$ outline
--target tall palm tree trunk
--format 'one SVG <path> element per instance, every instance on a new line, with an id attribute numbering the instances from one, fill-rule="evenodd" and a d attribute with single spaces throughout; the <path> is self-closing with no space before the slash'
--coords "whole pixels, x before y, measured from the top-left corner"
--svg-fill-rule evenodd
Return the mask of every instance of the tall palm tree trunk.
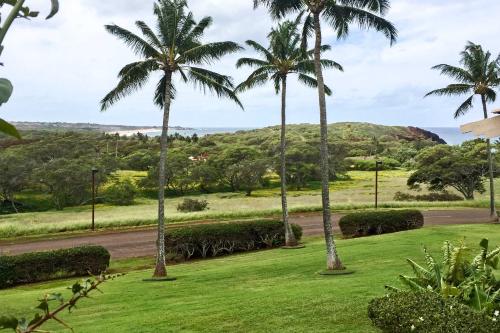
<path id="1" fill-rule="evenodd" d="M 165 201 L 165 182 L 166 184 L 165 170 L 168 142 L 169 117 L 170 113 L 171 99 L 170 91 L 172 76 L 172 72 L 168 71 L 165 71 L 165 82 L 166 80 L 163 113 L 163 121 L 162 132 L 160 142 L 159 180 L 158 203 L 158 228 L 157 251 L 156 266 L 154 274 L 154 277 L 166 277 L 167 275 L 165 253 L 165 215 L 164 211 Z"/>
<path id="2" fill-rule="evenodd" d="M 285 229 L 285 246 L 297 246 L 297 241 L 294 234 L 290 224 L 289 223 L 289 218 L 287 202 L 286 168 L 286 103 L 287 83 L 287 79 L 285 75 L 282 79 L 281 114 L 281 143 L 280 147 L 281 171 L 281 195 L 282 209 L 283 221 Z"/>
<path id="3" fill-rule="evenodd" d="M 329 163 L 328 140 L 328 129 L 326 103 L 324 80 L 322 71 L 321 60 L 321 45 L 322 41 L 320 17 L 319 12 L 315 11 L 314 16 L 315 44 L 314 53 L 314 61 L 318 87 L 320 115 L 320 122 L 321 140 L 320 147 L 321 163 L 322 197 L 323 221 L 327 255 L 327 270 L 339 270 L 344 268 L 338 255 L 335 242 L 333 236 L 330 205 L 329 184 Z"/>
<path id="4" fill-rule="evenodd" d="M 490 139 L 487 139 L 488 158 L 489 170 L 490 192 L 490 215 L 492 219 L 497 219 L 497 214 L 495 204 L 495 200 L 494 177 L 494 165 L 492 156 L 491 141 Z M 484 115 L 484 119 L 488 119 L 487 104 L 486 97 L 483 95 L 481 95 L 482 102 Z"/>

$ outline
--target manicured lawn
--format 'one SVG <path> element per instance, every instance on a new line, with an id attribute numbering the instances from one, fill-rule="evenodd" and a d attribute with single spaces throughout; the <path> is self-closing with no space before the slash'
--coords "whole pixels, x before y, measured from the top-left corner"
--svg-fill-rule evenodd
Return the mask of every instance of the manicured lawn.
<path id="1" fill-rule="evenodd" d="M 458 226 L 427 228 L 421 230 L 368 238 L 338 241 L 339 249 L 346 264 L 357 273 L 349 276 L 327 277 L 314 274 L 324 266 L 324 247 L 321 239 L 306 239 L 306 249 L 296 250 L 275 250 L 231 256 L 213 260 L 201 261 L 169 267 L 169 272 L 178 278 L 176 282 L 146 283 L 140 280 L 151 275 L 151 270 L 133 271 L 122 277 L 103 286 L 104 294 L 94 294 L 93 299 L 84 300 L 74 312 L 62 316 L 74 327 L 76 332 L 314 332 L 377 332 L 371 325 L 366 315 L 367 304 L 372 297 L 384 295 L 384 284 L 397 284 L 397 274 L 409 272 L 404 260 L 408 257 L 421 259 L 421 245 L 426 244 L 434 251 L 438 251 L 444 240 L 458 241 L 465 237 L 468 244 L 475 248 L 480 239 L 487 236 L 494 245 L 500 245 L 500 225 L 464 225 Z M 20 287 L 0 292 L 1 313 L 25 314 L 30 312 L 35 300 L 45 293 L 55 291 L 67 293 L 64 287 L 70 284 L 71 280 Z M 149 260 L 114 262 L 113 269 L 140 266 Z M 46 329 L 58 329 L 58 326 L 50 325 Z"/>
<path id="2" fill-rule="evenodd" d="M 274 214 L 279 215 L 281 204 L 279 193 L 279 187 L 256 191 L 252 197 L 247 197 L 240 193 L 221 193 L 198 196 L 209 202 L 210 209 L 204 212 L 194 213 L 179 213 L 176 209 L 177 205 L 183 198 L 167 198 L 166 203 L 166 212 L 168 223 L 209 219 L 235 219 L 239 218 L 268 216 Z M 88 229 L 89 225 L 91 206 L 86 206 L 69 208 L 62 211 L 54 211 L 14 214 L 0 216 L 0 239 L 12 237 L 80 230 Z M 374 194 L 374 172 L 353 171 L 349 173 L 351 180 L 333 182 L 331 186 L 332 194 L 332 208 L 336 210 L 346 210 L 368 208 L 373 207 Z M 97 205 L 96 220 L 98 228 L 108 228 L 128 226 L 150 225 L 155 223 L 157 211 L 157 204 L 155 200 L 140 198 L 136 205 L 123 207 Z M 406 186 L 408 171 L 381 171 L 380 180 L 380 201 L 381 207 L 393 208 L 402 207 L 488 207 L 487 199 L 483 194 L 477 201 L 444 203 L 436 202 L 431 203 L 425 202 L 392 202 L 394 195 L 397 191 L 409 192 Z M 321 209 L 320 189 L 312 184 L 312 188 L 301 191 L 290 190 L 289 195 L 289 206 L 292 211 L 317 211 Z M 121 177 L 133 177 L 126 173 L 122 172 Z M 500 187 L 497 192 L 500 196 Z"/>

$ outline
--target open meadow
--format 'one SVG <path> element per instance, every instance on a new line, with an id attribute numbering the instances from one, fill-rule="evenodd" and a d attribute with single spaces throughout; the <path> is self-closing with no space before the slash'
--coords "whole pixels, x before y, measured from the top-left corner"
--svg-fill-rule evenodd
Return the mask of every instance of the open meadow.
<path id="1" fill-rule="evenodd" d="M 279 187 L 255 190 L 249 197 L 242 193 L 220 193 L 201 195 L 195 195 L 197 199 L 208 200 L 209 210 L 201 212 L 182 213 L 177 211 L 177 205 L 185 198 L 181 196 L 166 199 L 166 214 L 168 223 L 181 223 L 187 221 L 237 219 L 280 215 L 281 205 Z M 89 228 L 91 209 L 88 205 L 55 210 L 5 215 L 0 215 L 0 238 L 6 238 L 85 230 Z M 410 207 L 431 208 L 464 207 L 488 207 L 488 193 L 481 194 L 473 201 L 439 202 L 394 202 L 394 195 L 397 191 L 412 193 L 426 193 L 426 191 L 418 192 L 408 190 L 406 183 L 410 172 L 403 170 L 392 170 L 390 171 L 381 171 L 379 177 L 379 202 L 381 208 L 406 208 Z M 374 196 L 374 172 L 366 171 L 349 171 L 349 180 L 340 180 L 331 183 L 332 208 L 337 211 L 347 211 L 373 208 Z M 96 218 L 97 228 L 105 229 L 136 226 L 155 225 L 157 213 L 157 200 L 140 197 L 133 206 L 116 206 L 100 204 L 96 208 Z M 321 195 L 319 186 L 313 183 L 306 189 L 299 191 L 293 189 L 289 191 L 289 206 L 291 212 L 308 212 L 321 210 Z M 120 175 L 128 178 L 139 177 L 136 172 L 125 172 Z M 496 181 L 498 199 L 500 199 L 500 181 Z"/>

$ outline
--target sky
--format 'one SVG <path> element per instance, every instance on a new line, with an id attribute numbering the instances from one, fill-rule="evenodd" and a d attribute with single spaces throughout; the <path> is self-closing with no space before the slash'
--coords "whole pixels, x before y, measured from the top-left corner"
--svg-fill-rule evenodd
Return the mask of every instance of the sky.
<path id="1" fill-rule="evenodd" d="M 480 119 L 482 114 L 478 99 L 471 114 L 457 120 L 453 120 L 453 113 L 464 98 L 422 97 L 429 91 L 453 82 L 430 68 L 441 63 L 458 65 L 459 54 L 468 40 L 481 44 L 495 55 L 500 52 L 498 14 L 500 10 L 500 0 L 392 0 L 392 7 L 387 16 L 399 30 L 399 41 L 391 47 L 388 40 L 379 33 L 362 31 L 353 25 L 348 39 L 338 40 L 331 29 L 324 25 L 324 44 L 331 44 L 333 49 L 324 56 L 343 64 L 345 72 L 326 71 L 325 80 L 335 93 L 327 98 L 328 122 L 351 121 L 373 122 L 378 124 L 429 127 L 456 127 L 466 122 Z M 146 126 L 161 125 L 161 112 L 152 102 L 157 76 L 140 91 L 122 100 L 105 112 L 100 112 L 99 102 L 117 83 L 116 75 L 124 65 L 138 59 L 131 50 L 104 30 L 104 25 L 114 23 L 133 31 L 135 20 L 144 20 L 153 27 L 153 0 L 60 0 L 61 10 L 53 19 L 47 21 L 42 18 L 49 10 L 49 1 L 26 0 L 27 5 L 42 12 L 42 17 L 31 20 L 16 20 L 4 43 L 2 76 L 11 79 L 15 88 L 11 101 L 0 108 L 0 117 L 14 121 L 74 122 Z M 177 82 L 178 95 L 172 107 L 171 124 L 175 126 L 196 127 L 263 127 L 280 123 L 280 101 L 271 84 L 240 95 L 246 110 L 241 110 L 233 102 L 218 99 L 191 86 Z M 198 21 L 205 16 L 213 16 L 214 24 L 207 32 L 204 42 L 232 40 L 243 45 L 249 38 L 266 45 L 266 35 L 274 24 L 264 9 L 253 10 L 252 0 L 217 0 L 190 0 L 188 5 Z M 298 84 L 293 76 L 289 80 L 288 123 L 320 123 L 316 91 Z M 236 82 L 241 82 L 250 73 L 248 69 L 236 69 L 234 65 L 238 57 L 255 56 L 249 49 L 234 55 L 228 56 L 209 68 L 232 76 Z M 500 108 L 499 102 L 490 108 Z"/>

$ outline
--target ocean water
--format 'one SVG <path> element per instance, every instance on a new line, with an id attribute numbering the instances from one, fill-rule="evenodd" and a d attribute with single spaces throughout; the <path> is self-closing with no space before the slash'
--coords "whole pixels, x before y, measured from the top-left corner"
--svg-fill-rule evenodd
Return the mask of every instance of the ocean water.
<path id="1" fill-rule="evenodd" d="M 466 141 L 471 140 L 476 138 L 474 135 L 461 133 L 460 128 L 446 127 L 426 127 L 425 130 L 430 131 L 438 135 L 450 145 L 459 145 Z"/>

